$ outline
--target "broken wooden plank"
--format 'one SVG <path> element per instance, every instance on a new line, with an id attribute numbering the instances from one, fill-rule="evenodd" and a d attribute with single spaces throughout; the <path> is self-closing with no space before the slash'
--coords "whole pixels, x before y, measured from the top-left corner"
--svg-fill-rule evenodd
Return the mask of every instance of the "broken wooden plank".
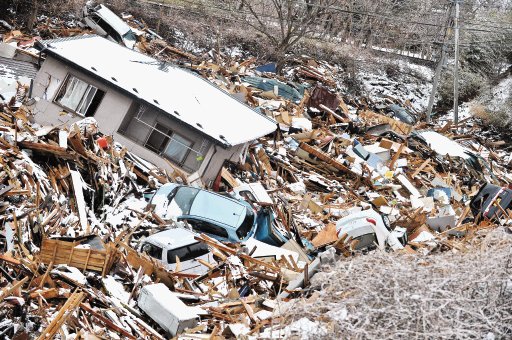
<path id="1" fill-rule="evenodd" d="M 39 143 L 26 141 L 22 141 L 17 144 L 21 148 L 29 149 L 33 151 L 42 153 L 51 154 L 63 159 L 74 160 L 78 160 L 76 153 L 68 150 L 59 146 L 52 145 L 43 143 Z"/>
<path id="2" fill-rule="evenodd" d="M 0 302 L 2 302 L 5 298 L 9 296 L 14 292 L 20 288 L 28 281 L 29 277 L 28 276 L 26 277 L 14 284 L 6 287 L 1 290 L 0 291 Z"/>
<path id="3" fill-rule="evenodd" d="M 38 340 L 53 339 L 54 335 L 58 332 L 60 328 L 67 320 L 67 319 L 73 315 L 72 311 L 73 312 L 83 300 L 85 297 L 85 292 L 74 292 L 67 300 L 65 304 L 61 307 L 57 314 L 48 326 L 46 327 L 38 338 Z"/>
<path id="4" fill-rule="evenodd" d="M 75 195 L 75 201 L 77 208 L 80 222 L 82 230 L 87 234 L 91 233 L 88 223 L 86 209 L 86 205 L 83 193 L 82 182 L 81 174 L 77 171 L 71 170 L 71 175 L 73 187 L 73 191 Z"/>

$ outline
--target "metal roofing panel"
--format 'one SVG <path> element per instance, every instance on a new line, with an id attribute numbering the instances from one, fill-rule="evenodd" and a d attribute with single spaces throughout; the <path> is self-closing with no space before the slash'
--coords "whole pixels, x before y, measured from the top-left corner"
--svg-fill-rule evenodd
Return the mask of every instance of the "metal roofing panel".
<path id="1" fill-rule="evenodd" d="M 29 62 L 24 61 L 20 61 L 8 58 L 0 57 L 0 77 L 3 77 L 13 79 L 18 79 L 22 77 L 30 78 L 31 79 L 35 78 L 37 71 L 36 66 Z"/>
<path id="2" fill-rule="evenodd" d="M 48 48 L 48 52 L 75 64 L 101 78 L 107 82 L 128 91 L 131 95 L 161 109 L 177 119 L 202 132 L 225 145 L 238 145 L 273 132 L 277 126 L 274 120 L 257 112 L 207 81 L 192 73 L 185 70 L 162 62 L 119 45 L 101 37 L 94 35 L 87 38 L 71 39 L 61 41 L 43 42 Z"/>

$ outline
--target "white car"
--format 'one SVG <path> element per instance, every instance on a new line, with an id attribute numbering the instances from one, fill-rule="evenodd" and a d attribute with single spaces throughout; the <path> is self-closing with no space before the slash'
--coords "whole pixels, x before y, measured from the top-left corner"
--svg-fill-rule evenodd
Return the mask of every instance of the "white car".
<path id="1" fill-rule="evenodd" d="M 398 227 L 391 231 L 387 228 L 381 215 L 373 210 L 364 210 L 345 217 L 339 220 L 336 224 L 337 237 L 342 237 L 343 233 L 354 240 L 359 241 L 354 250 L 371 249 L 377 247 L 383 249 L 388 246 L 395 250 L 403 249 L 403 244 L 399 241 L 406 242 L 406 229 Z"/>
<path id="2" fill-rule="evenodd" d="M 144 253 L 160 261 L 169 270 L 176 271 L 177 267 L 177 258 L 179 258 L 180 266 L 179 272 L 182 273 L 202 275 L 210 269 L 198 261 L 200 259 L 208 263 L 215 265 L 217 264 L 213 257 L 213 255 L 209 249 L 205 244 L 194 239 L 195 233 L 183 228 L 173 228 L 152 235 L 140 242 L 139 251 Z"/>

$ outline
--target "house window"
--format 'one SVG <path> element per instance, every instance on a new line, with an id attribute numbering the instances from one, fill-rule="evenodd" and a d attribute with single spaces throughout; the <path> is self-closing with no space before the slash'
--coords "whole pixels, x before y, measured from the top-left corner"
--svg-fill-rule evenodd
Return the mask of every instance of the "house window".
<path id="1" fill-rule="evenodd" d="M 193 144 L 194 143 L 181 135 L 172 131 L 172 130 L 161 124 L 157 123 L 151 132 L 144 146 L 179 164 L 183 163 L 187 156 L 189 151 Z"/>
<path id="2" fill-rule="evenodd" d="M 66 109 L 76 113 L 80 115 L 88 117 L 93 116 L 101 101 L 105 93 L 105 92 L 71 75 L 69 75 L 64 82 L 55 99 L 55 101 Z"/>

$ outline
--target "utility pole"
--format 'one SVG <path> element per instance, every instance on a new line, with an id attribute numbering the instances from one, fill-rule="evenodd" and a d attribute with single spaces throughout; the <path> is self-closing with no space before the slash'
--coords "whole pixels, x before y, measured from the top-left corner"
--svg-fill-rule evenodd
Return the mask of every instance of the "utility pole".
<path id="1" fill-rule="evenodd" d="M 429 100 L 426 116 L 426 122 L 429 123 L 431 122 L 431 117 L 433 106 L 439 83 L 441 72 L 445 62 L 446 56 L 446 42 L 449 36 L 452 25 L 451 26 L 452 21 L 451 18 L 453 10 L 453 4 L 449 7 L 447 23 L 444 36 L 443 41 L 441 48 L 441 55 L 438 61 L 438 65 L 437 65 L 434 77 L 432 89 Z"/>
<path id="2" fill-rule="evenodd" d="M 454 75 L 454 125 L 456 126 L 458 123 L 458 107 L 459 85 L 459 74 L 458 70 L 459 58 L 459 6 L 460 0 L 455 0 L 455 22 L 454 20 L 455 28 L 455 52 Z"/>

